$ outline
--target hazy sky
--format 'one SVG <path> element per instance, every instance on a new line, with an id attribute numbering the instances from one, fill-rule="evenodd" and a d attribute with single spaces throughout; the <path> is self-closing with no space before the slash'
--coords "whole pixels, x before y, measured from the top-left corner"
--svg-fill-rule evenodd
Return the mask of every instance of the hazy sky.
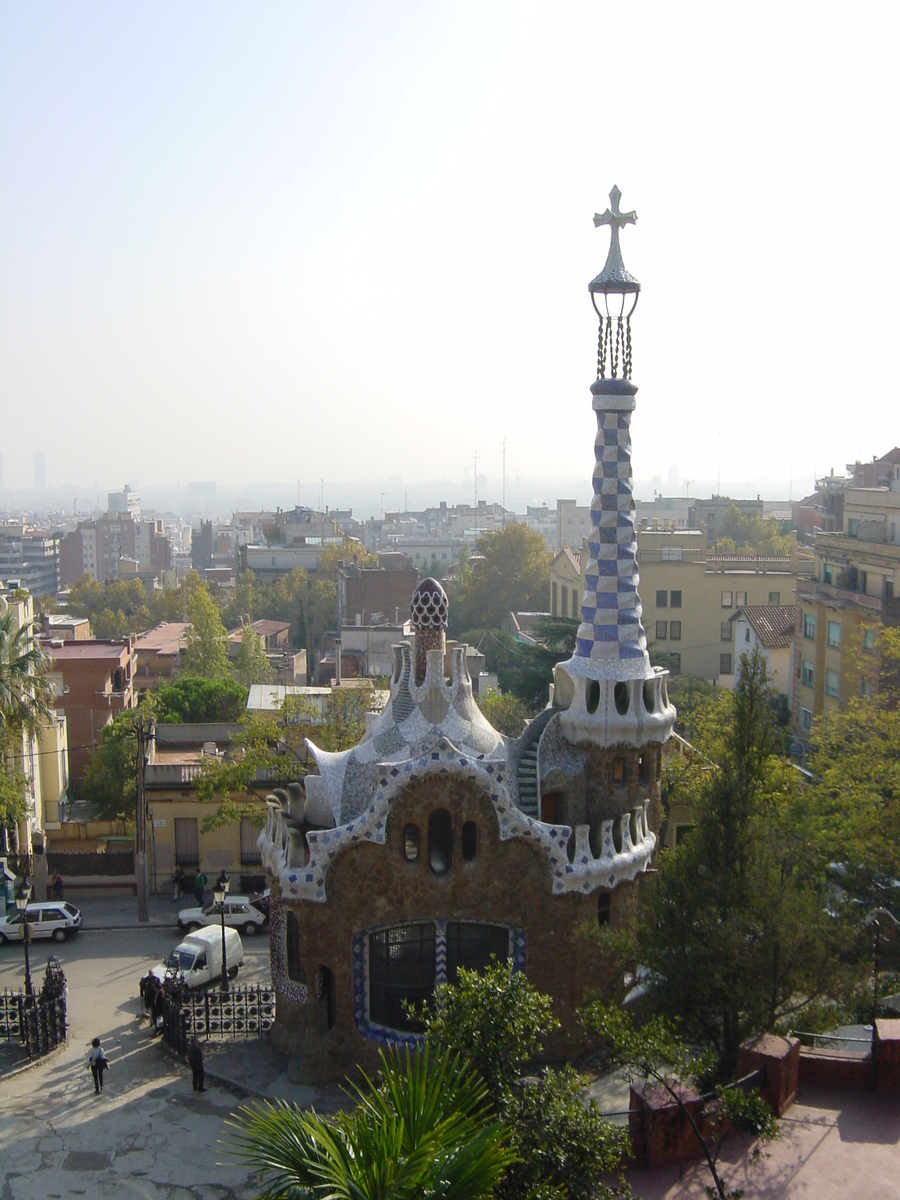
<path id="1" fill-rule="evenodd" d="M 632 427 L 636 475 L 706 479 L 746 480 L 801 480 L 900 443 L 900 409 L 895 366 L 898 260 L 898 8 L 888 4 L 470 3 L 20 3 L 0 6 L 0 394 L 5 487 L 31 486 L 33 450 L 46 450 L 48 484 L 270 480 L 327 480 L 463 478 L 477 450 L 479 471 L 497 479 L 504 435 L 510 476 L 590 479 L 595 424 L 588 389 L 595 371 L 596 324 L 585 285 L 605 262 L 609 235 L 591 224 L 615 182 L 640 221 L 621 235 L 625 263 L 644 285 L 634 322 L 634 379 L 641 389 Z"/>

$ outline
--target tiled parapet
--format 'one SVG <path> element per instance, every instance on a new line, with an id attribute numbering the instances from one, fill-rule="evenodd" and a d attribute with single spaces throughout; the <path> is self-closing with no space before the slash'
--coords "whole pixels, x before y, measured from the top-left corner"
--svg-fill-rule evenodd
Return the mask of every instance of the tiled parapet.
<path id="1" fill-rule="evenodd" d="M 650 668 L 646 676 L 638 679 L 596 679 L 571 673 L 574 659 L 554 667 L 554 706 L 560 709 L 560 727 L 567 740 L 576 744 L 592 743 L 605 746 L 624 745 L 639 747 L 648 743 L 665 741 L 671 735 L 676 715 L 675 707 L 669 701 L 667 690 L 668 672 L 658 668 Z"/>
<path id="2" fill-rule="evenodd" d="M 646 804 L 618 817 L 619 846 L 617 850 L 613 820 L 602 823 L 600 853 L 597 857 L 591 852 L 587 825 L 576 831 L 576 846 L 582 846 L 570 862 L 568 848 L 572 833 L 571 826 L 544 824 L 522 813 L 513 801 L 506 785 L 506 763 L 472 757 L 444 738 L 427 754 L 401 762 L 377 764 L 377 784 L 364 813 L 337 829 L 309 831 L 305 837 L 310 859 L 304 864 L 299 864 L 292 822 L 277 802 L 268 804 L 269 819 L 258 841 L 266 869 L 277 878 L 284 898 L 319 903 L 326 903 L 328 870 L 335 857 L 357 842 L 385 843 L 385 826 L 393 802 L 408 784 L 434 776 L 464 779 L 477 784 L 490 798 L 499 826 L 501 840 L 522 838 L 546 854 L 553 895 L 576 891 L 586 894 L 600 887 L 612 888 L 647 869 L 658 840 L 649 829 Z"/>

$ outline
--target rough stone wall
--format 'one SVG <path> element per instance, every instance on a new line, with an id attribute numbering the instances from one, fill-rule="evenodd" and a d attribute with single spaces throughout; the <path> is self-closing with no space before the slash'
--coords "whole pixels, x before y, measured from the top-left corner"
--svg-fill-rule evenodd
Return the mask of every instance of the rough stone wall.
<path id="1" fill-rule="evenodd" d="M 376 1066 L 379 1043 L 356 1032 L 353 1007 L 352 938 L 361 931 L 407 922 L 440 919 L 492 921 L 524 929 L 526 973 L 531 983 L 550 996 L 563 1029 L 545 1047 L 549 1058 L 575 1054 L 585 1046 L 576 1013 L 587 989 L 603 982 L 603 965 L 594 945 L 578 933 L 579 927 L 597 923 L 598 894 L 552 896 L 550 870 L 541 849 L 517 838 L 501 843 L 498 824 L 490 799 L 476 785 L 447 778 L 415 782 L 394 802 L 386 827 L 385 844 L 360 843 L 352 845 L 330 866 L 327 903 L 290 903 L 299 927 L 299 953 L 310 981 L 325 967 L 334 975 L 334 1025 L 326 1030 L 324 997 L 302 1006 L 280 996 L 273 1040 L 283 1052 L 299 1055 L 299 1076 L 306 1081 L 344 1078 L 358 1066 L 370 1072 Z M 453 818 L 453 861 L 448 873 L 437 876 L 428 863 L 428 818 L 436 808 L 446 808 Z M 633 886 L 625 883 L 612 892 L 611 921 L 615 925 L 623 921 Z M 417 861 L 407 862 L 403 853 L 403 831 L 408 822 L 419 825 L 420 851 Z M 478 828 L 477 852 L 473 861 L 463 861 L 461 835 L 464 821 L 475 821 Z"/>

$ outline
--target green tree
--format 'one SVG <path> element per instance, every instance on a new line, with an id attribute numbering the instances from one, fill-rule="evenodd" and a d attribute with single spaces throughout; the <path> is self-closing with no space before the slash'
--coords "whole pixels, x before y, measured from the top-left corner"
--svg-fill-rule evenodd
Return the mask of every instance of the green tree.
<path id="1" fill-rule="evenodd" d="M 270 683 L 274 677 L 274 673 L 267 657 L 262 639 L 252 628 L 245 626 L 242 631 L 239 651 L 234 666 L 235 678 L 246 687 L 256 684 Z"/>
<path id="2" fill-rule="evenodd" d="M 879 906 L 900 910 L 893 881 L 900 877 L 900 649 L 900 629 L 883 628 L 878 633 L 867 663 L 857 657 L 856 672 L 859 676 L 880 674 L 880 686 L 871 698 L 856 696 L 840 710 L 832 710 L 817 718 L 813 725 L 809 764 L 814 779 L 809 791 L 810 808 L 826 846 L 827 862 L 840 864 L 838 872 L 841 891 L 862 910 Z M 847 648 L 851 672 L 860 648 L 851 646 Z"/>
<path id="3" fill-rule="evenodd" d="M 627 1132 L 603 1121 L 595 1101 L 584 1103 L 585 1081 L 571 1068 L 538 1070 L 532 1064 L 541 1053 L 545 1036 L 558 1027 L 549 1000 L 508 963 L 490 965 L 483 975 L 461 968 L 457 984 L 438 986 L 434 1003 L 423 1011 L 427 1041 L 467 1059 L 485 1081 L 495 1113 L 510 1129 L 510 1141 L 517 1158 L 496 1190 L 497 1200 L 516 1200 L 520 1197 L 569 1197 L 586 1200 L 617 1195 L 614 1190 L 599 1182 L 599 1176 L 614 1172 L 631 1149 Z"/>
<path id="4" fill-rule="evenodd" d="M 743 658 L 734 693 L 718 692 L 698 714 L 695 744 L 702 753 L 682 768 L 675 783 L 693 805 L 694 830 L 677 850 L 661 854 L 657 888 L 651 898 L 646 953 L 653 1001 L 665 1016 L 682 1019 L 686 1036 L 696 1044 L 716 1048 L 721 1079 L 733 1078 L 740 1043 L 749 1033 L 774 1028 L 777 1021 L 834 992 L 841 984 L 840 952 L 849 933 L 843 921 L 830 917 L 822 873 L 822 853 L 799 774 L 777 756 L 778 734 L 773 719 L 764 660 L 757 654 Z"/>
<path id="5" fill-rule="evenodd" d="M 429 1059 L 429 1051 L 411 1053 L 407 1047 L 404 1057 L 395 1051 L 381 1053 L 381 1082 L 353 1088 L 356 1109 L 327 1119 L 285 1102 L 242 1107 L 230 1124 L 229 1152 L 260 1175 L 265 1200 L 472 1200 L 490 1200 L 514 1156 L 505 1143 L 507 1130 L 494 1119 L 484 1084 L 458 1059 L 446 1054 Z"/>
<path id="6" fill-rule="evenodd" d="M 506 736 L 516 738 L 522 735 L 528 715 L 525 705 L 519 697 L 511 694 L 504 694 L 494 688 L 478 697 L 478 705 L 485 717 L 493 727 Z"/>
<path id="7" fill-rule="evenodd" d="M 717 552 L 757 555 L 790 556 L 795 543 L 792 533 L 782 533 L 776 520 L 744 512 L 733 505 L 724 515 L 716 542 Z"/>
<path id="8" fill-rule="evenodd" d="M 26 621 L 20 624 L 12 606 L 8 606 L 0 614 L 0 735 L 6 731 L 36 733 L 42 722 L 51 719 L 52 688 L 46 674 L 48 660 L 36 639 L 34 621 Z"/>
<path id="9" fill-rule="evenodd" d="M 227 635 L 217 609 L 204 583 L 194 589 L 187 602 L 187 619 L 189 623 L 182 660 L 185 671 L 208 679 L 219 679 L 230 673 L 227 655 Z"/>
<path id="10" fill-rule="evenodd" d="M 523 524 L 515 523 L 495 532 L 487 533 L 476 541 L 476 554 L 484 556 L 465 572 L 460 583 L 451 589 L 450 621 L 452 630 L 486 628 L 496 629 L 508 612 L 527 611 L 546 612 L 549 605 L 550 580 L 549 575 L 550 556 L 545 548 L 543 538 Z"/>
<path id="11" fill-rule="evenodd" d="M 9 729 L 0 735 L 0 831 L 13 829 L 27 814 L 27 802 L 29 782 L 19 764 L 21 752 L 21 738 L 17 738 Z"/>
<path id="12" fill-rule="evenodd" d="M 161 723 L 201 723 L 212 722 L 225 723 L 238 721 L 245 715 L 248 689 L 229 676 L 213 680 L 190 675 L 182 675 L 162 685 L 148 696 L 148 701 L 157 720 Z"/>
<path id="13" fill-rule="evenodd" d="M 709 1059 L 694 1055 L 668 1022 L 658 1016 L 638 1029 L 622 1009 L 593 1000 L 585 1008 L 583 1018 L 586 1026 L 601 1038 L 609 1065 L 618 1067 L 632 1087 L 652 1082 L 664 1090 L 685 1116 L 696 1138 L 714 1182 L 714 1187 L 707 1189 L 708 1194 L 724 1200 L 740 1200 L 742 1189 L 727 1191 L 717 1169 L 719 1151 L 730 1129 L 736 1129 L 763 1142 L 778 1136 L 777 1121 L 756 1089 L 746 1094 L 740 1088 L 720 1086 L 717 1090 L 720 1107 L 708 1113 L 706 1122 L 708 1133 L 704 1134 L 685 1100 L 682 1084 L 691 1082 L 701 1089 L 710 1069 Z"/>
<path id="14" fill-rule="evenodd" d="M 95 819 L 111 820 L 123 816 L 131 816 L 135 811 L 137 776 L 137 741 L 133 726 L 134 712 L 127 712 L 115 717 L 113 721 L 102 729 L 99 746 L 91 757 L 79 789 L 79 798 L 90 804 Z"/>

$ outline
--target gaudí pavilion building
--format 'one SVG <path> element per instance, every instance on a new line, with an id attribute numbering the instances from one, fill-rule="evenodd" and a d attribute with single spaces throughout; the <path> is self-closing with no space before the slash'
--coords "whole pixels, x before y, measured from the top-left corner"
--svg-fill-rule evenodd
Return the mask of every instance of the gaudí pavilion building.
<path id="1" fill-rule="evenodd" d="M 293 1057 L 301 1080 L 341 1079 L 358 1065 L 371 1071 L 380 1046 L 415 1041 L 421 1033 L 403 1003 L 423 1001 L 462 967 L 482 969 L 492 958 L 508 959 L 551 999 L 562 1029 L 546 1050 L 555 1057 L 576 1051 L 581 1043 L 577 1012 L 587 990 L 603 980 L 604 964 L 596 946 L 579 933 L 586 924 L 623 921 L 637 877 L 649 867 L 657 847 L 662 746 L 672 733 L 675 711 L 667 696 L 667 673 L 649 662 L 639 592 L 630 431 L 637 389 L 632 382 L 631 318 L 641 286 L 623 267 L 618 232 L 636 216 L 619 210 L 620 192 L 613 188 L 610 207 L 593 221 L 611 228 L 607 263 L 588 287 L 599 319 L 597 377 L 590 388 L 597 424 L 589 557 L 575 653 L 556 667 L 548 706 L 513 740 L 493 730 L 476 705 L 464 645 L 446 645 L 448 599 L 440 583 L 428 578 L 419 584 L 410 600 L 414 639 L 395 646 L 389 701 L 353 749 L 331 754 L 308 742 L 310 770 L 302 786 L 269 798 L 267 821 L 259 842 L 272 889 L 271 952 L 277 1003 L 274 1043 Z"/>

